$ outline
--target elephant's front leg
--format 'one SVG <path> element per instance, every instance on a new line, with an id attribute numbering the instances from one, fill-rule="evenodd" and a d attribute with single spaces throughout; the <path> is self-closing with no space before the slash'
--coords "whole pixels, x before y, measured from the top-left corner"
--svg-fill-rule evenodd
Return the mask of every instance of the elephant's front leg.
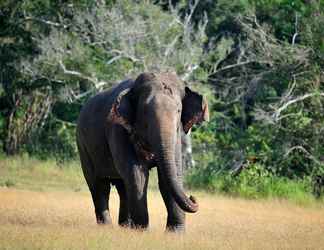
<path id="1" fill-rule="evenodd" d="M 94 187 L 90 189 L 92 196 L 95 208 L 95 212 L 98 225 L 99 224 L 111 224 L 112 222 L 109 211 L 109 201 L 110 187 L 110 183 L 105 179 L 100 179 L 98 178 L 95 180 Z"/>
<path id="2" fill-rule="evenodd" d="M 149 221 L 148 217 L 147 200 L 147 194 L 148 174 L 148 170 L 144 166 L 138 165 L 134 165 L 131 170 L 127 179 L 128 183 L 126 185 L 128 204 L 129 213 L 131 221 L 131 226 L 140 229 L 144 229 L 148 227 Z"/>
<path id="3" fill-rule="evenodd" d="M 133 146 L 129 138 L 128 132 L 119 125 L 115 125 L 109 133 L 109 144 L 114 161 L 114 163 L 122 178 L 125 185 L 127 200 L 128 213 L 130 217 L 130 225 L 134 228 L 147 228 L 149 223 L 148 215 L 147 202 L 148 169 L 140 164 Z"/>
<path id="4" fill-rule="evenodd" d="M 183 210 L 177 205 L 170 192 L 168 189 L 167 184 L 164 182 L 162 174 L 161 175 L 159 168 L 158 170 L 159 188 L 166 207 L 168 215 L 167 218 L 166 230 L 174 232 L 181 232 L 185 230 L 185 214 Z"/>
<path id="5" fill-rule="evenodd" d="M 118 222 L 120 226 L 129 226 L 129 213 L 127 197 L 125 185 L 123 181 L 124 180 L 117 180 L 116 179 L 115 184 L 120 200 L 119 215 Z"/>

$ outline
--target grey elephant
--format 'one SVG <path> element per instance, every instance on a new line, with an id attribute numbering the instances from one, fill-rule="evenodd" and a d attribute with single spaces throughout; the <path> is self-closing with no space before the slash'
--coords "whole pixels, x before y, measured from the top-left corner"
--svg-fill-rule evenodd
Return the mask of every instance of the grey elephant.
<path id="1" fill-rule="evenodd" d="M 159 187 L 168 213 L 166 229 L 173 231 L 185 230 L 185 212 L 194 213 L 198 211 L 198 204 L 193 196 L 188 197 L 184 194 L 182 179 L 181 130 L 187 133 L 194 124 L 198 124 L 209 119 L 208 106 L 206 100 L 199 94 L 190 90 L 172 71 L 162 73 L 141 73 L 136 80 L 126 80 L 109 90 L 98 94 L 90 99 L 83 107 L 78 120 L 77 131 L 77 142 L 83 173 L 91 193 L 95 209 L 97 224 L 110 224 L 111 220 L 109 212 L 109 195 L 111 185 L 115 185 L 120 198 L 119 218 L 117 222 L 121 225 L 145 229 L 149 223 L 147 204 L 147 189 L 150 169 L 157 166 Z"/>

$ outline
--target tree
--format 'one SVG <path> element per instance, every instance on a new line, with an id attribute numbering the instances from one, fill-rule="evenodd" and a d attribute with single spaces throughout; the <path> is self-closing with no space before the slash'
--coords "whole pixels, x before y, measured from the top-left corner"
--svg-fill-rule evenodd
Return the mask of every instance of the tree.
<path id="1" fill-rule="evenodd" d="M 49 8 L 40 11 L 39 7 L 43 2 L 29 3 L 28 7 L 19 6 L 19 19 L 22 26 L 28 31 L 37 51 L 28 57 L 21 56 L 19 62 L 15 63 L 16 70 L 26 81 L 35 90 L 29 92 L 30 98 L 25 98 L 26 94 L 21 94 L 27 106 L 20 107 L 22 111 L 31 110 L 31 100 L 39 91 L 45 96 L 50 96 L 46 100 L 47 106 L 45 115 L 37 109 L 34 114 L 39 116 L 29 127 L 39 127 L 47 117 L 56 121 L 75 123 L 75 119 L 62 120 L 62 112 L 56 113 L 56 106 L 60 103 L 65 103 L 64 108 L 76 103 L 81 104 L 93 94 L 111 86 L 128 77 L 133 77 L 144 71 L 176 70 L 184 80 L 189 81 L 193 79 L 207 77 L 199 67 L 205 56 L 203 47 L 206 39 L 205 32 L 207 20 L 203 19 L 198 23 L 197 28 L 193 28 L 192 15 L 199 1 L 196 0 L 184 16 L 180 18 L 179 9 L 171 6 L 170 12 L 163 12 L 159 6 L 146 2 L 138 2 L 120 1 L 110 5 L 103 1 L 95 2 L 89 1 L 85 8 L 72 3 L 54 6 L 52 2 L 48 2 Z M 18 134 L 17 126 L 27 119 L 24 115 L 19 116 L 15 110 L 12 116 L 6 116 L 8 125 L 6 145 L 13 148 L 12 153 L 17 153 L 21 144 L 28 143 L 28 139 L 33 138 L 33 144 L 37 141 L 32 129 L 24 129 L 22 140 L 17 140 Z M 14 87 L 13 92 L 18 93 L 19 89 Z M 38 106 L 45 106 L 40 100 Z M 46 121 L 45 130 L 50 123 Z M 39 136 L 41 131 L 36 129 Z"/>
<path id="2" fill-rule="evenodd" d="M 214 133 L 208 135 L 214 137 L 213 144 L 214 156 L 208 160 L 214 165 L 207 171 L 229 170 L 238 169 L 243 166 L 252 165 L 256 162 L 274 173 L 292 178 L 318 174 L 323 174 L 323 159 L 321 155 L 323 136 L 321 125 L 323 121 L 323 100 L 324 92 L 323 85 L 322 62 L 318 58 L 318 50 L 313 49 L 314 44 L 307 43 L 307 29 L 298 29 L 299 35 L 305 39 L 286 41 L 278 39 L 269 24 L 260 22 L 255 14 L 250 16 L 237 16 L 233 21 L 232 26 L 236 26 L 240 32 L 229 36 L 226 32 L 218 37 L 214 49 L 214 55 L 210 58 L 209 67 L 211 72 L 209 80 L 215 86 L 216 96 L 215 108 L 218 116 L 214 118 Z M 209 164 L 205 162 L 205 166 Z"/>

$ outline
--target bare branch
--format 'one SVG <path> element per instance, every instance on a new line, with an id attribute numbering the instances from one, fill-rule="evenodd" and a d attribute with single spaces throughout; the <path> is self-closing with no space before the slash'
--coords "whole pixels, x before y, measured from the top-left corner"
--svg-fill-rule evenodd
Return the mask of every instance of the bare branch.
<path id="1" fill-rule="evenodd" d="M 113 61 L 115 61 L 121 58 L 126 58 L 132 61 L 133 62 L 140 62 L 141 60 L 137 58 L 136 57 L 131 55 L 128 53 L 127 52 L 116 49 L 112 49 L 112 50 L 108 52 L 116 54 L 118 55 L 115 57 L 119 57 Z M 111 61 L 112 59 L 110 60 L 107 62 Z M 106 63 L 108 64 L 110 63 Z"/>
<path id="2" fill-rule="evenodd" d="M 261 120 L 265 122 L 270 124 L 274 124 L 278 122 L 283 119 L 296 115 L 295 113 L 291 113 L 283 115 L 282 116 L 282 112 L 288 108 L 290 106 L 296 103 L 315 96 L 319 96 L 324 97 L 324 93 L 319 93 L 316 92 L 312 93 L 308 93 L 304 95 L 293 98 L 295 99 L 290 99 L 293 97 L 289 96 L 290 100 L 283 102 L 283 100 L 287 100 L 287 96 L 283 97 L 281 101 L 278 103 L 282 106 L 277 107 L 272 105 L 272 109 L 275 111 L 269 112 L 259 108 L 255 108 L 254 113 L 255 111 L 255 119 L 257 120 Z"/>
<path id="3" fill-rule="evenodd" d="M 174 39 L 167 47 L 164 53 L 163 61 L 162 65 L 165 65 L 167 58 L 169 55 L 170 54 L 173 52 L 175 44 L 176 44 L 180 36 L 181 35 L 177 35 Z"/>
<path id="4" fill-rule="evenodd" d="M 25 20 L 28 21 L 35 21 L 43 23 L 47 25 L 53 26 L 56 27 L 61 27 L 65 29 L 70 26 L 68 25 L 67 25 L 60 23 L 47 20 L 39 18 L 27 16 L 26 18 L 25 16 Z"/>
<path id="5" fill-rule="evenodd" d="M 60 66 L 63 71 L 64 74 L 75 76 L 85 80 L 87 80 L 92 83 L 93 83 L 95 88 L 97 89 L 101 89 L 103 86 L 108 85 L 108 83 L 104 81 L 98 81 L 98 79 L 94 77 L 92 77 L 86 76 L 81 73 L 77 71 L 67 70 L 65 66 L 61 60 L 58 62 Z"/>
<path id="6" fill-rule="evenodd" d="M 285 102 L 285 101 L 290 99 L 293 92 L 296 86 L 296 77 L 297 76 L 293 75 L 293 81 L 291 86 L 289 87 L 287 92 L 282 99 L 281 103 L 282 101 L 282 103 Z"/>
<path id="7" fill-rule="evenodd" d="M 108 60 L 106 64 L 109 65 L 122 58 L 122 56 L 120 55 L 118 55 L 114 57 L 109 60 Z"/>
<path id="8" fill-rule="evenodd" d="M 194 3 L 191 2 L 193 1 L 189 1 L 189 14 L 186 16 L 184 24 L 185 30 L 187 30 L 189 25 L 191 24 L 191 19 L 200 1 L 201 0 L 194 0 Z"/>
<path id="9" fill-rule="evenodd" d="M 298 35 L 298 15 L 296 11 L 295 13 L 295 32 L 292 39 L 292 45 L 296 44 L 295 43 L 295 40 Z"/>
<path id="10" fill-rule="evenodd" d="M 70 101 L 72 104 L 75 100 L 76 101 L 91 94 L 96 90 L 92 89 L 91 89 L 80 94 L 76 95 L 75 94 L 72 89 L 70 89 L 70 93 L 72 97 Z"/>
<path id="11" fill-rule="evenodd" d="M 308 93 L 304 95 L 294 98 L 296 99 L 289 100 L 289 101 L 285 103 L 274 112 L 273 117 L 275 121 L 279 121 L 281 113 L 291 105 L 298 102 L 302 101 L 308 98 L 316 96 L 320 96 L 324 97 L 324 93 L 320 93 L 314 92 L 316 93 Z"/>
<path id="12" fill-rule="evenodd" d="M 255 61 L 251 60 L 251 61 L 240 62 L 235 64 L 225 66 L 220 69 L 219 69 L 212 73 L 215 74 L 225 70 L 237 67 L 246 65 L 247 64 L 253 63 L 266 64 L 271 64 L 270 62 L 266 61 Z"/>
<path id="13" fill-rule="evenodd" d="M 315 157 L 302 146 L 298 145 L 299 146 L 295 146 L 286 151 L 285 156 L 284 154 L 284 158 L 287 158 L 293 151 L 297 150 L 301 151 L 306 154 L 307 157 L 312 160 L 317 164 L 320 165 L 324 165 L 324 162 L 323 162 L 319 160 Z"/>
<path id="14" fill-rule="evenodd" d="M 185 81 L 189 79 L 191 75 L 199 66 L 200 65 L 189 65 L 189 67 L 187 67 L 187 69 L 186 73 L 182 76 L 181 75 L 181 79 Z"/>

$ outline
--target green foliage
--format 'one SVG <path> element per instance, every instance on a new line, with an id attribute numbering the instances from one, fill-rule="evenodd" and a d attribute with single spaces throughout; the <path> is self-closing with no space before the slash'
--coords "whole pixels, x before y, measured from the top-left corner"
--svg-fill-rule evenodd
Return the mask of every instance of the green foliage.
<path id="1" fill-rule="evenodd" d="M 323 151 L 323 97 L 316 93 L 323 93 L 323 54 L 321 48 L 323 46 L 322 31 L 319 27 L 324 19 L 322 1 L 279 1 L 235 1 L 230 3 L 226 1 L 202 2 L 201 8 L 197 15 L 201 16 L 202 11 L 206 11 L 209 18 L 209 31 L 208 35 L 211 51 L 204 63 L 204 67 L 215 73 L 209 74 L 209 82 L 214 85 L 215 92 L 209 100 L 211 104 L 211 121 L 202 127 L 193 130 L 193 152 L 197 167 L 189 175 L 188 183 L 193 186 L 251 197 L 258 196 L 258 192 L 263 197 L 272 196 L 271 192 L 280 197 L 298 196 L 304 193 L 311 194 L 312 184 L 311 180 L 315 175 L 323 176 L 324 168 Z M 269 175 L 261 175 L 253 180 L 250 168 L 244 169 L 239 177 L 234 178 L 228 173 L 245 164 L 257 166 Z M 243 15 L 254 13 L 255 17 L 241 19 Z M 297 56 L 300 52 L 304 60 L 299 60 Z M 236 65 L 245 61 L 254 63 Z M 259 63 L 266 60 L 270 65 Z M 293 102 L 285 107 L 290 100 L 298 100 Z M 311 97 L 303 98 L 307 92 Z M 289 189 L 296 193 L 289 194 Z M 223 13 L 217 16 L 218 11 Z"/>
<path id="2" fill-rule="evenodd" d="M 273 174 L 264 168 L 264 166 L 257 164 L 250 164 L 243 170 L 241 174 L 236 176 L 227 172 L 216 173 L 213 171 L 214 167 L 213 166 L 209 166 L 204 169 L 194 169 L 187 175 L 186 184 L 191 188 L 198 188 L 208 190 L 212 192 L 226 193 L 235 196 L 239 196 L 252 199 L 261 198 L 279 198 L 291 200 L 297 203 L 306 204 L 313 202 L 314 198 L 312 194 L 312 190 L 310 188 L 311 184 L 309 179 L 299 180 L 293 180 L 283 177 L 279 177 Z"/>
<path id="3" fill-rule="evenodd" d="M 249 0 L 255 7 L 258 18 L 263 22 L 263 21 L 271 23 L 277 38 L 291 42 L 295 32 L 301 33 L 302 38 L 297 40 L 304 44 L 308 40 L 304 38 L 306 38 L 309 27 L 314 27 L 316 31 L 312 35 L 314 38 L 321 34 L 323 34 L 319 27 L 323 21 L 323 2 L 321 1 L 307 1 L 299 0 L 295 1 L 287 0 L 266 1 L 254 0 Z M 314 18 L 317 22 L 315 25 Z M 318 40 L 316 43 L 322 42 Z M 297 18 L 297 25 L 296 22 L 296 16 Z"/>
<path id="4" fill-rule="evenodd" d="M 36 135 L 32 138 L 33 143 L 29 143 L 25 146 L 25 150 L 30 154 L 35 156 L 43 160 L 50 158 L 55 159 L 58 165 L 61 165 L 68 161 L 78 159 L 77 148 L 75 138 L 75 124 L 58 119 L 54 117 L 49 117 L 49 120 L 46 125 L 40 133 Z"/>
<path id="5" fill-rule="evenodd" d="M 15 186 L 15 184 L 11 179 L 7 179 L 4 183 L 5 186 L 9 188 Z"/>
<path id="6" fill-rule="evenodd" d="M 4 136 L 6 131 L 5 123 L 5 119 L 4 115 L 0 113 L 0 154 L 4 146 L 4 138 L 5 140 Z"/>
<path id="7" fill-rule="evenodd" d="M 8 33 L 18 28 L 25 32 L 28 39 L 24 43 L 35 50 L 25 54 L 18 52 L 16 60 L 14 55 L 6 55 L 10 62 L 4 62 L 9 69 L 14 64 L 13 79 L 7 79 L 2 85 L 6 87 L 4 94 L 5 99 L 10 100 L 5 116 L 7 129 L 2 136 L 10 147 L 4 144 L 7 154 L 14 154 L 25 148 L 32 154 L 47 155 L 59 155 L 64 158 L 70 158 L 75 156 L 74 128 L 80 108 L 91 95 L 113 85 L 126 78 L 137 76 L 141 72 L 174 69 L 180 74 L 185 74 L 190 68 L 199 66 L 203 53 L 203 45 L 206 39 L 203 28 L 194 31 L 189 19 L 183 21 L 178 19 L 177 12 L 171 13 L 162 11 L 160 7 L 149 2 L 109 1 L 97 3 L 91 0 L 79 2 L 75 1 L 60 3 L 49 0 L 45 1 L 26 1 L 22 3 L 10 4 L 4 15 L 8 23 L 4 24 Z M 38 122 L 34 124 L 35 129 L 15 129 L 20 124 L 24 124 L 25 114 L 30 108 L 29 98 L 34 96 L 33 90 L 37 90 L 52 98 L 46 100 L 49 107 L 47 113 L 41 116 Z M 198 67 L 195 77 L 207 79 L 208 75 L 203 69 Z M 14 35 L 13 40 L 22 42 L 21 33 Z M 11 51 L 6 48 L 6 52 L 16 53 L 18 47 L 16 43 Z M 7 40 L 8 34 L 3 33 Z M 26 105 L 20 105 L 27 100 Z M 44 104 L 39 101 L 39 107 Z M 37 117 L 37 111 L 32 116 Z M 10 70 L 5 69 L 6 74 Z M 25 49 L 26 45 L 20 48 Z"/>

